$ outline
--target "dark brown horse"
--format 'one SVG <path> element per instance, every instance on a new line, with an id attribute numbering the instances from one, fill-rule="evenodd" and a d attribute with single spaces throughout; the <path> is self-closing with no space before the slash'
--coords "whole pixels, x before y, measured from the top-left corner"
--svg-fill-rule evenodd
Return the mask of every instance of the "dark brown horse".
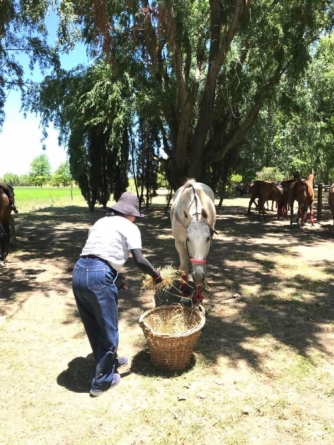
<path id="1" fill-rule="evenodd" d="M 5 261 L 8 254 L 8 250 L 11 234 L 11 212 L 12 210 L 10 204 L 9 198 L 2 187 L 0 187 L 0 267 L 5 267 Z"/>
<path id="2" fill-rule="evenodd" d="M 257 208 L 259 212 L 259 217 L 265 213 L 264 208 L 265 203 L 269 201 L 276 202 L 277 206 L 277 213 L 278 219 L 282 214 L 286 213 L 286 209 L 288 200 L 287 187 L 286 181 L 281 182 L 267 181 L 262 181 L 258 180 L 253 182 L 250 186 L 250 190 L 251 196 L 249 204 L 248 213 L 250 213 L 250 209 L 253 202 L 256 206 L 256 200 L 258 197 L 258 203 Z M 272 209 L 273 211 L 273 204 Z"/>
<path id="3" fill-rule="evenodd" d="M 293 223 L 293 211 L 294 201 L 298 201 L 297 219 L 297 223 L 298 227 L 303 227 L 305 223 L 308 210 L 309 208 L 310 214 L 310 219 L 312 226 L 314 223 L 313 207 L 314 203 L 314 190 L 313 185 L 315 177 L 313 173 L 308 176 L 307 180 L 299 180 L 295 181 L 290 185 L 288 194 L 289 198 L 290 212 L 290 225 L 294 224 Z"/>
<path id="4" fill-rule="evenodd" d="M 260 186 L 263 181 L 259 180 L 255 180 L 250 183 L 249 186 L 250 199 L 248 209 L 248 213 L 250 213 L 252 204 L 254 203 L 256 210 L 258 209 L 258 205 L 255 200 L 259 198 L 259 190 Z"/>

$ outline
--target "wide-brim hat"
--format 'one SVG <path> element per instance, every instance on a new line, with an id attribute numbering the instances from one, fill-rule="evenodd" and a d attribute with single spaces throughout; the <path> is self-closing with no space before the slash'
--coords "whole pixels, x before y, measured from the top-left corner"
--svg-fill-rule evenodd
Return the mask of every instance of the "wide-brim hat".
<path id="1" fill-rule="evenodd" d="M 110 207 L 111 210 L 114 210 L 125 215 L 128 215 L 138 217 L 144 217 L 144 215 L 140 213 L 139 208 L 139 201 L 137 197 L 137 196 L 132 193 L 128 192 L 124 192 L 121 196 L 116 204 Z"/>

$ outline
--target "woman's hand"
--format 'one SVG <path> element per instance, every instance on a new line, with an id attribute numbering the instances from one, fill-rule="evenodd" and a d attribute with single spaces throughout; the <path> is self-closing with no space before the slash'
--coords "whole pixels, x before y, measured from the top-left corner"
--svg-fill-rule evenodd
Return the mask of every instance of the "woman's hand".
<path id="1" fill-rule="evenodd" d="M 163 280 L 163 279 L 160 272 L 158 270 L 158 276 L 154 278 L 153 279 L 154 285 L 156 285 L 162 282 Z"/>

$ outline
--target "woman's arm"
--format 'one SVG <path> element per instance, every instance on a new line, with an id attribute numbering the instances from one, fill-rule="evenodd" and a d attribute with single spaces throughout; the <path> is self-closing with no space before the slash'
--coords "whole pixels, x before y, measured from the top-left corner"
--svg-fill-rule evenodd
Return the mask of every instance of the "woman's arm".
<path id="1" fill-rule="evenodd" d="M 132 249 L 131 252 L 134 260 L 137 266 L 145 273 L 151 276 L 157 283 L 161 281 L 157 281 L 161 276 L 160 277 L 160 272 L 155 269 L 148 260 L 144 257 L 141 249 Z"/>

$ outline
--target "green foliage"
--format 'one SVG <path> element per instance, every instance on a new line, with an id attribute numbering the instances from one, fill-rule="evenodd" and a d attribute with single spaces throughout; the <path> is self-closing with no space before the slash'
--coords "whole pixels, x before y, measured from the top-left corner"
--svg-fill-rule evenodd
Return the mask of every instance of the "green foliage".
<path id="1" fill-rule="evenodd" d="M 29 174 L 30 180 L 32 184 L 41 187 L 49 182 L 51 178 L 51 168 L 50 163 L 46 155 L 42 154 L 43 155 L 38 156 L 32 161 Z"/>
<path id="2" fill-rule="evenodd" d="M 239 174 L 233 173 L 230 178 L 231 183 L 233 184 L 237 184 L 242 182 L 242 176 Z"/>
<path id="3" fill-rule="evenodd" d="M 256 173 L 256 179 L 259 180 L 281 181 L 284 179 L 284 175 L 281 173 L 277 167 L 262 167 L 264 168 L 260 171 Z"/>
<path id="4" fill-rule="evenodd" d="M 140 119 L 138 127 L 139 139 L 137 142 L 133 142 L 131 154 L 131 173 L 135 182 L 138 196 L 141 201 L 145 201 L 147 207 L 155 195 L 158 187 L 157 176 L 158 178 L 159 160 L 155 154 L 158 150 L 157 142 L 158 140 L 158 130 L 154 120 L 148 118 L 146 119 Z"/>
<path id="5" fill-rule="evenodd" d="M 5 117 L 4 110 L 4 106 L 8 90 L 15 90 L 19 89 L 24 93 L 27 82 L 25 78 L 21 61 L 22 59 L 22 53 L 28 58 L 30 71 L 37 63 L 42 71 L 51 66 L 58 70 L 59 64 L 59 59 L 57 54 L 54 49 L 50 48 L 47 42 L 47 31 L 45 26 L 44 19 L 50 5 L 50 2 L 46 0 L 29 2 L 25 1 L 19 2 L 15 0 L 5 0 L 0 3 L 0 129 Z"/>
<path id="6" fill-rule="evenodd" d="M 65 187 L 71 185 L 72 181 L 73 181 L 72 176 L 70 170 L 70 166 L 68 160 L 60 165 L 52 175 L 51 182 L 52 185 L 60 187 L 61 185 Z"/>
<path id="7" fill-rule="evenodd" d="M 160 162 L 158 169 L 157 176 L 157 187 L 160 188 L 166 188 L 166 189 L 170 187 L 167 179 L 166 174 L 163 168 L 163 166 Z"/>
<path id="8" fill-rule="evenodd" d="M 25 107 L 39 111 L 42 117 L 42 121 L 45 126 L 51 119 L 60 133 L 60 141 L 68 146 L 70 169 L 72 177 L 78 183 L 91 211 L 97 202 L 105 206 L 112 192 L 116 200 L 127 187 L 129 140 L 128 131 L 132 121 L 132 110 L 130 104 L 126 101 L 129 86 L 126 77 L 116 79 L 112 72 L 111 66 L 102 62 L 87 69 L 80 66 L 70 72 L 47 77 L 41 85 L 35 85 L 35 90 L 25 98 Z"/>
<path id="9" fill-rule="evenodd" d="M 30 180 L 29 175 L 20 175 L 19 178 L 19 185 L 22 186 L 27 186 L 31 185 L 30 182 Z"/>
<path id="10" fill-rule="evenodd" d="M 13 173 L 6 173 L 3 178 L 3 182 L 14 187 L 20 185 L 20 179 L 18 175 Z"/>

